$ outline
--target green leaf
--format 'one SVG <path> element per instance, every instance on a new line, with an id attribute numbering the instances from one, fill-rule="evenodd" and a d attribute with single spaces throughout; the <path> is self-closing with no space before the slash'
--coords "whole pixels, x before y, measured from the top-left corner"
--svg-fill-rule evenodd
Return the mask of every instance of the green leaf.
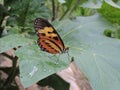
<path id="1" fill-rule="evenodd" d="M 49 18 L 50 16 L 50 11 L 45 5 L 45 0 L 44 1 L 42 0 L 16 0 L 8 1 L 10 0 L 5 0 L 5 6 L 9 7 L 7 6 L 10 6 L 11 7 L 10 14 L 11 17 L 8 19 L 8 24 L 11 25 L 11 24 L 15 25 L 15 24 L 24 28 L 26 28 L 26 27 L 30 29 L 28 30 L 32 30 L 33 28 L 33 23 L 30 23 L 34 20 L 39 17 Z"/>
<path id="2" fill-rule="evenodd" d="M 120 44 L 120 40 L 107 37 L 103 34 L 105 29 L 109 29 L 111 30 L 113 28 L 111 24 L 108 23 L 105 19 L 98 15 L 93 15 L 95 16 L 83 17 L 79 17 L 75 20 L 74 21 L 66 20 L 60 22 L 56 28 L 63 40 L 65 44 L 65 45 L 69 47 L 69 56 L 65 54 L 60 54 L 60 58 L 59 56 L 52 56 L 52 55 L 47 53 L 47 52 L 40 51 L 38 46 L 37 45 L 33 45 L 25 47 L 23 47 L 16 51 L 16 54 L 19 56 L 20 60 L 20 73 L 22 84 L 26 87 L 27 87 L 46 77 L 63 69 L 67 67 L 69 63 L 68 59 L 69 59 L 73 56 L 75 59 L 75 61 L 79 67 L 84 73 L 86 75 L 92 86 L 93 90 L 119 90 L 120 86 L 119 87 L 120 81 L 120 59 L 119 61 L 120 55 L 119 57 L 120 49 L 119 51 Z M 55 64 L 56 60 L 58 60 L 59 57 L 59 64 Z"/>
<path id="3" fill-rule="evenodd" d="M 119 8 L 120 10 L 120 6 L 119 6 L 114 2 L 111 0 L 105 0 L 106 3 L 116 8 Z"/>
<path id="4" fill-rule="evenodd" d="M 88 8 L 92 8 L 95 9 L 93 8 L 97 9 L 101 7 L 102 3 L 102 1 L 100 0 L 90 0 L 82 4 L 82 7 Z"/>
<path id="5" fill-rule="evenodd" d="M 62 4 L 66 2 L 65 0 L 58 0 L 58 2 Z"/>
<path id="6" fill-rule="evenodd" d="M 9 50 L 15 47 L 28 45 L 29 44 L 34 41 L 30 40 L 32 39 L 28 39 L 22 36 L 23 35 L 12 34 L 7 36 L 6 36 L 2 38 L 0 38 L 0 53 L 5 52 L 3 51 Z"/>
<path id="7" fill-rule="evenodd" d="M 115 6 L 112 4 L 111 6 L 111 4 L 107 2 L 103 2 L 102 8 L 100 9 L 99 10 L 100 13 L 108 20 L 113 23 L 115 23 L 120 24 L 120 17 L 119 19 L 120 13 L 120 8 L 116 7 L 118 8 L 112 6 Z M 112 12 L 113 11 L 115 12 Z"/>
<path id="8" fill-rule="evenodd" d="M 108 4 L 115 8 L 120 8 L 120 6 L 119 6 L 114 2 L 111 0 L 88 0 L 88 1 L 82 4 L 82 7 L 90 8 L 97 9 L 101 8 L 102 4 L 104 1 Z"/>
<path id="9" fill-rule="evenodd" d="M 30 46 L 23 47 L 16 51 L 16 54 L 19 56 L 20 60 L 20 71 L 21 81 L 24 86 L 27 87 L 42 79 L 46 77 L 63 69 L 67 67 L 69 65 L 67 64 L 69 60 L 68 61 L 68 56 L 65 54 L 63 54 L 59 56 L 54 56 L 45 52 L 39 50 L 41 49 L 36 45 L 32 45 Z M 58 60 L 60 61 L 55 61 Z"/>
<path id="10" fill-rule="evenodd" d="M 108 23 L 102 18 L 98 15 L 93 15 L 95 16 L 84 17 L 80 17 L 75 20 L 73 26 L 70 22 L 72 21 L 66 21 L 62 22 L 62 25 L 61 25 L 64 30 L 67 30 L 64 32 L 68 33 L 72 31 L 72 32 L 69 36 L 69 34 L 64 37 L 68 42 L 67 43 L 70 48 L 70 55 L 74 56 L 75 60 L 77 64 L 80 68 L 85 74 L 90 82 L 92 86 L 93 90 L 117 90 L 120 88 L 119 83 L 120 85 L 120 62 L 119 58 L 120 58 L 119 54 L 120 52 L 119 48 L 120 44 L 120 40 L 111 38 L 104 36 L 104 30 L 107 28 L 113 29 L 112 28 L 111 24 Z M 72 27 L 75 26 L 74 28 Z M 75 24 L 76 22 L 76 26 Z M 68 31 L 69 30 L 71 31 Z"/>

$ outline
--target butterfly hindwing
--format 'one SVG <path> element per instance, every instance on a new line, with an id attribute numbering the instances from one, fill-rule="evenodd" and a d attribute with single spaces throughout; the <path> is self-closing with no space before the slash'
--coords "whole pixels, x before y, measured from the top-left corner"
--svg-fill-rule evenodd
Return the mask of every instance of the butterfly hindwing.
<path id="1" fill-rule="evenodd" d="M 39 38 L 38 41 L 38 43 L 42 51 L 45 51 L 53 54 L 62 53 L 65 51 L 65 47 L 63 42 L 61 38 L 52 25 L 46 20 L 41 18 L 37 18 L 35 21 L 34 25 L 35 29 L 36 32 Z"/>

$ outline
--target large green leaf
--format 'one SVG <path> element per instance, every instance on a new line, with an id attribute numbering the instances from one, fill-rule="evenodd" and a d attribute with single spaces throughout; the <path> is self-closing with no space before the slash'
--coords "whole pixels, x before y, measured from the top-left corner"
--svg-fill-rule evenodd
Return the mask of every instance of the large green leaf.
<path id="1" fill-rule="evenodd" d="M 15 52 L 20 57 L 20 72 L 21 80 L 24 86 L 27 87 L 40 80 L 46 77 L 67 67 L 69 63 L 68 58 L 69 60 L 72 55 L 74 57 L 77 64 L 87 77 L 90 82 L 92 86 L 93 90 L 119 90 L 120 86 L 119 87 L 120 81 L 120 59 L 119 61 L 120 55 L 119 57 L 120 49 L 119 51 L 120 44 L 120 40 L 111 38 L 104 36 L 103 32 L 106 28 L 108 29 L 112 29 L 112 26 L 102 18 L 98 15 L 93 15 L 95 16 L 83 17 L 79 17 L 75 20 L 74 21 L 66 20 L 60 22 L 56 28 L 58 30 L 62 29 L 59 33 L 65 43 L 65 45 L 69 47 L 69 51 L 70 57 L 66 54 L 61 54 L 59 58 L 59 56 L 51 56 L 51 55 L 39 50 L 39 48 L 37 45 L 33 45 L 21 48 Z M 58 58 L 60 63 L 56 64 L 55 63 Z"/>
<path id="2" fill-rule="evenodd" d="M 86 17 L 80 17 L 76 19 L 74 23 L 78 24 L 79 22 L 79 26 L 76 27 L 71 30 L 72 29 L 68 29 L 72 31 L 72 34 L 65 37 L 69 42 L 68 43 L 70 47 L 70 55 L 74 56 L 75 58 L 75 60 L 78 65 L 87 76 L 93 88 L 93 90 L 117 90 L 120 88 L 119 83 L 120 85 L 120 64 L 119 57 L 120 59 L 119 52 L 120 54 L 119 48 L 120 44 L 120 40 L 111 38 L 105 37 L 103 33 L 106 27 L 112 29 L 112 27 L 102 18 L 98 15 L 94 15 L 96 16 Z M 64 25 L 65 23 L 69 24 L 62 28 L 67 29 L 66 27 L 72 28 L 72 24 L 67 23 L 70 21 L 66 21 L 68 22 L 61 23 Z"/>
<path id="3" fill-rule="evenodd" d="M 65 69 L 63 68 L 67 67 L 68 60 L 67 61 L 66 62 L 67 55 L 65 54 L 58 56 L 59 57 L 51 55 L 46 53 L 47 52 L 40 51 L 39 47 L 36 45 L 32 45 L 30 46 L 24 47 L 17 51 L 18 56 L 19 54 L 20 60 L 20 71 L 21 81 L 24 86 L 27 87 L 44 78 L 54 73 L 55 73 L 60 70 Z"/>
<path id="4" fill-rule="evenodd" d="M 25 46 L 31 43 L 33 43 L 33 40 L 23 37 L 25 36 L 14 34 L 10 34 L 12 35 L 5 36 L 2 38 L 0 38 L 0 53 L 4 52 L 13 48 L 20 46 Z"/>

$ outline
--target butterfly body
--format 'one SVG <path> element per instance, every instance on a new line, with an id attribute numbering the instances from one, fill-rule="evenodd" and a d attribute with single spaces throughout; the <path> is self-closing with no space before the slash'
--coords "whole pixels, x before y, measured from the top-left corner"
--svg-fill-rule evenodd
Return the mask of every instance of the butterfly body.
<path id="1" fill-rule="evenodd" d="M 34 23 L 34 26 L 36 33 L 38 36 L 39 37 L 37 43 L 38 41 L 38 45 L 39 45 L 41 50 L 44 51 L 48 52 L 52 54 L 64 53 L 68 51 L 68 47 L 65 47 L 65 46 L 61 38 L 52 25 L 46 20 L 42 18 L 37 18 Z"/>

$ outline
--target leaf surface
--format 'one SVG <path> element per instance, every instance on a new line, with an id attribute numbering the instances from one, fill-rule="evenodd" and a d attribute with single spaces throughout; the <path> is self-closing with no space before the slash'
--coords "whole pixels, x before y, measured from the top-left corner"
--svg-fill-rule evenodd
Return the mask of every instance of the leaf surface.
<path id="1" fill-rule="evenodd" d="M 29 46 L 21 48 L 16 52 L 17 54 L 20 58 L 20 72 L 21 80 L 24 86 L 27 87 L 40 80 L 67 67 L 68 67 L 69 63 L 70 63 L 69 59 L 74 56 L 76 62 L 79 67 L 84 73 L 86 75 L 92 86 L 93 90 L 119 90 L 120 86 L 119 87 L 120 81 L 120 59 L 119 61 L 120 55 L 119 57 L 120 49 L 119 51 L 120 45 L 120 40 L 104 36 L 104 30 L 109 28 L 111 29 L 113 28 L 111 24 L 109 23 L 103 18 L 100 15 L 96 14 L 97 15 L 86 17 L 79 17 L 73 21 L 69 20 L 65 20 L 60 22 L 56 27 L 56 29 L 59 33 L 63 40 L 66 46 L 68 46 L 70 50 L 69 51 L 69 56 L 66 54 L 61 54 L 59 58 L 59 56 L 53 56 L 50 54 L 45 53 L 47 52 L 40 51 L 38 46 L 36 45 Z M 59 60 L 59 64 L 55 64 L 55 63 L 58 59 Z"/>

